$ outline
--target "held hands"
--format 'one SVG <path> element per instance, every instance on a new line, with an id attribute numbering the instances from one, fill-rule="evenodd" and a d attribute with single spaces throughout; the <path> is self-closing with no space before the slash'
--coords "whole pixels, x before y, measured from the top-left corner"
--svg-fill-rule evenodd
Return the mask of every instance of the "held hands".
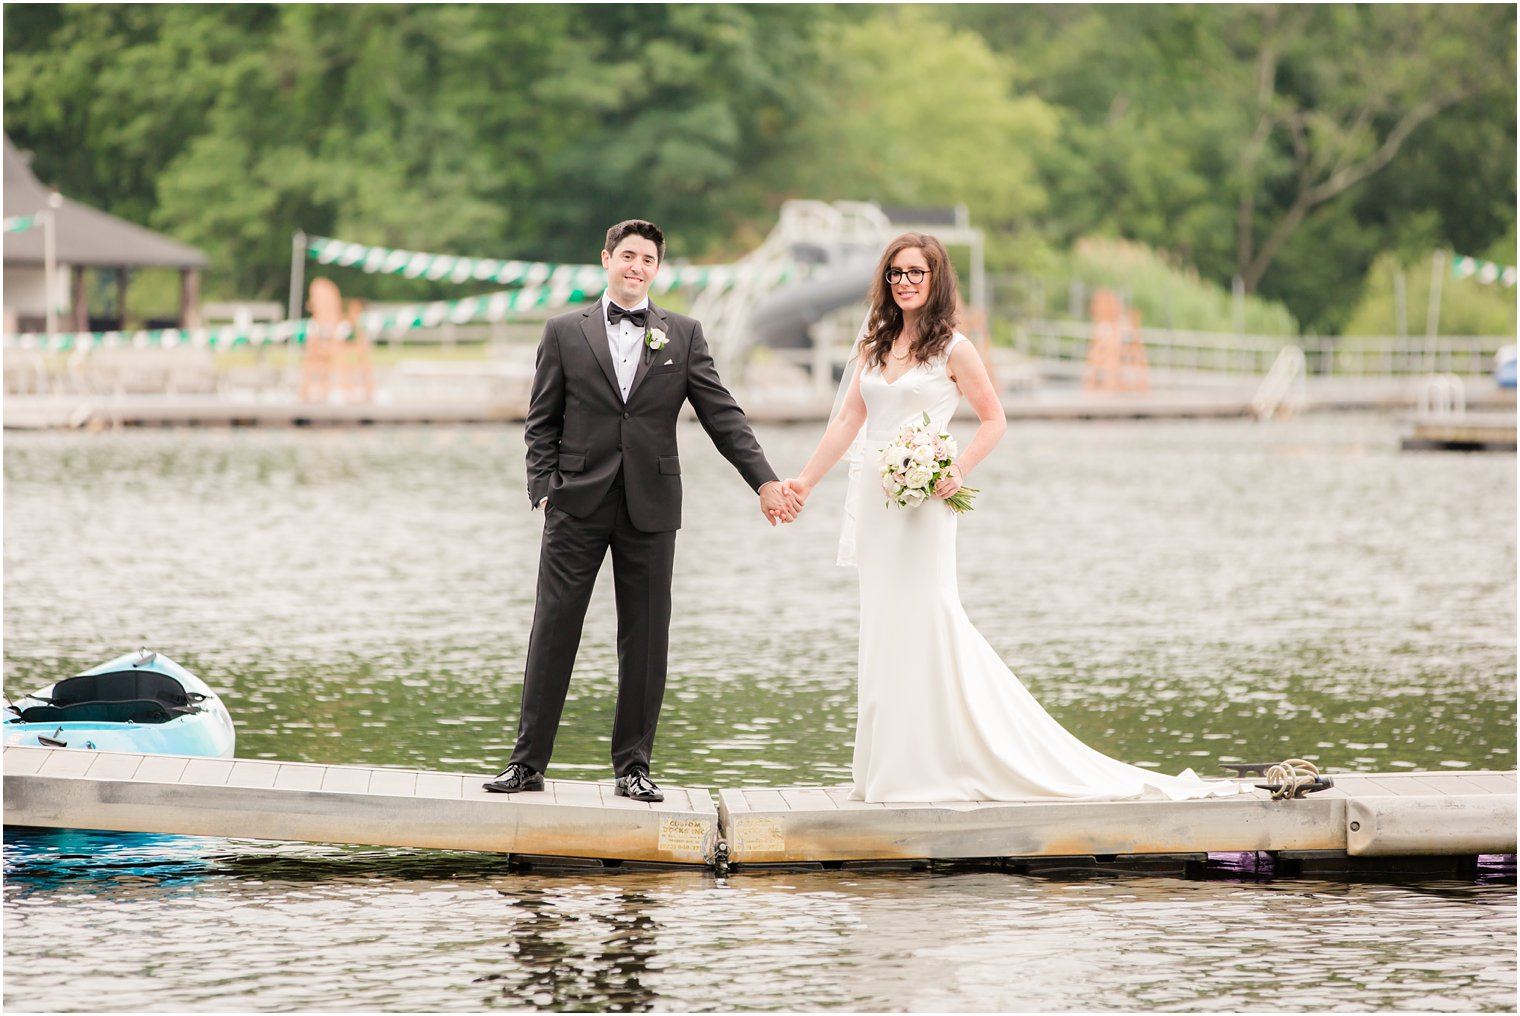
<path id="1" fill-rule="evenodd" d="M 761 510 L 773 527 L 779 522 L 789 523 L 795 520 L 802 510 L 806 495 L 799 497 L 792 487 L 790 482 L 772 481 L 762 486 L 759 492 Z"/>

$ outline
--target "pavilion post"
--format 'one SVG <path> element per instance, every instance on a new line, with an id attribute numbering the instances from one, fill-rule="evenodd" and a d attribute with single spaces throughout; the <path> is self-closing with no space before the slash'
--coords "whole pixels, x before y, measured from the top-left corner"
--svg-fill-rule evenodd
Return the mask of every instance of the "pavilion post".
<path id="1" fill-rule="evenodd" d="M 193 329 L 201 327 L 202 321 L 200 298 L 200 271 L 192 268 L 181 270 L 181 290 L 180 323 L 182 328 Z"/>
<path id="2" fill-rule="evenodd" d="M 127 327 L 127 292 L 129 273 L 129 268 L 122 266 L 116 270 L 117 309 L 118 329 L 125 331 Z"/>
<path id="3" fill-rule="evenodd" d="M 295 230 L 292 239 L 292 259 L 287 320 L 292 321 L 299 320 L 302 316 L 304 277 L 304 269 L 306 257 L 307 235 L 302 230 Z"/>
<path id="4" fill-rule="evenodd" d="M 55 189 L 48 194 L 48 207 L 39 215 L 42 219 L 44 248 L 45 330 L 50 339 L 57 332 L 57 308 L 58 304 L 56 288 L 57 269 L 56 246 L 56 210 L 63 202 Z"/>
<path id="5" fill-rule="evenodd" d="M 74 265 L 71 269 L 71 306 L 69 312 L 72 330 L 76 332 L 86 332 L 90 330 L 85 270 L 84 266 Z"/>

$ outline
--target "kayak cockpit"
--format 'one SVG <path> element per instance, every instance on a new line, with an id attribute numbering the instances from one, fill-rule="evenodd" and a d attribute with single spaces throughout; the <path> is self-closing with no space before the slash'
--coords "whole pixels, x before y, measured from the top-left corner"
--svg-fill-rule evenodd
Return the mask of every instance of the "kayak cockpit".
<path id="1" fill-rule="evenodd" d="M 173 677 L 152 671 L 128 670 L 75 676 L 57 682 L 48 694 L 28 696 L 42 704 L 26 706 L 20 710 L 20 723 L 82 722 L 131 723 L 162 723 L 201 711 L 199 704 L 207 696 L 188 690 Z"/>
<path id="2" fill-rule="evenodd" d="M 215 691 L 201 679 L 167 657 L 145 649 L 129 653 L 77 675 L 65 678 L 12 702 L 5 701 L 0 729 L 5 747 L 81 748 L 106 752 L 179 755 L 228 758 L 234 754 L 236 735 L 230 715 Z"/>

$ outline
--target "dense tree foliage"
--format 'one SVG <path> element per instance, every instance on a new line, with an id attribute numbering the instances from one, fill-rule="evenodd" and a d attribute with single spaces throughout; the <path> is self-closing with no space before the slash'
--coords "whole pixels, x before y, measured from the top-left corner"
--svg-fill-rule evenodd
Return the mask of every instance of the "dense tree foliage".
<path id="1" fill-rule="evenodd" d="M 763 236 L 786 197 L 847 198 L 905 204 L 965 204 L 990 234 L 993 266 L 1029 270 L 1065 263 L 1083 236 L 1140 241 L 1224 288 L 1238 276 L 1250 291 L 1282 302 L 1305 330 L 1333 332 L 1371 319 L 1358 305 L 1385 289 L 1393 264 L 1426 264 L 1439 246 L 1513 264 L 1515 237 L 1515 8 L 1503 5 L 894 5 L 8 5 L 4 12 L 5 127 L 41 176 L 70 195 L 203 247 L 214 259 L 210 295 L 282 296 L 294 229 L 391 246 L 556 260 L 593 260 L 602 228 L 631 213 L 665 224 L 675 257 L 732 258 Z M 398 298 L 438 295 L 405 280 L 370 278 L 369 295 Z"/>
<path id="2" fill-rule="evenodd" d="M 1021 61 L 1018 83 L 1063 112 L 1063 137 L 1047 170 L 1052 188 L 1050 228 L 1060 241 L 1096 232 L 1138 239 L 1174 253 L 1221 284 L 1239 276 L 1248 290 L 1283 300 L 1307 329 L 1333 331 L 1342 326 L 1377 255 L 1387 249 L 1452 245 L 1464 253 L 1482 253 L 1513 230 L 1515 198 L 1515 10 L 1511 7 L 1471 5 L 1253 5 L 1037 6 L 994 5 L 954 8 L 956 20 L 979 30 L 991 45 Z"/>

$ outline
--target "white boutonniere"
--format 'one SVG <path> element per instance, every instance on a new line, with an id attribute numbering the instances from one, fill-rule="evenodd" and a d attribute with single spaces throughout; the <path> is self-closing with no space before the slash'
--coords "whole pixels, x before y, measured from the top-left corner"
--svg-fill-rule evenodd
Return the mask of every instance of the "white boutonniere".
<path id="1" fill-rule="evenodd" d="M 668 337 L 662 329 L 658 328 L 652 328 L 646 331 L 645 340 L 645 344 L 649 349 L 657 351 L 663 348 L 669 341 Z"/>

